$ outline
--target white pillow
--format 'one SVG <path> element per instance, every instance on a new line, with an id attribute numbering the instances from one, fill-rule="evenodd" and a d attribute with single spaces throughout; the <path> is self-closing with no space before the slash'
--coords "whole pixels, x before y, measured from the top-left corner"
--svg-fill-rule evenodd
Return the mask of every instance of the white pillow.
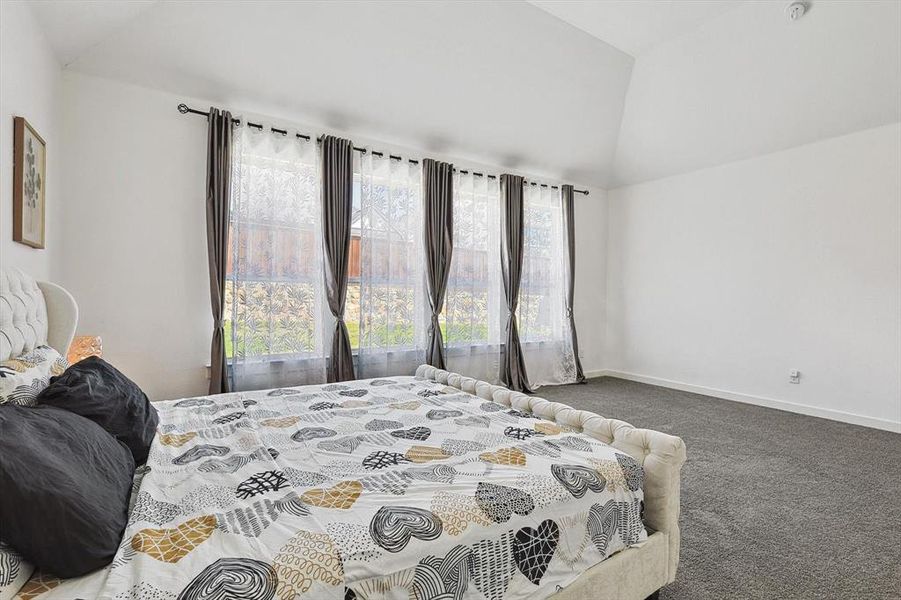
<path id="1" fill-rule="evenodd" d="M 0 541 L 0 600 L 10 600 L 14 597 L 30 578 L 35 568 L 23 559 L 20 555 L 4 542 Z"/>
<path id="2" fill-rule="evenodd" d="M 50 377 L 60 375 L 68 366 L 66 359 L 59 354 L 56 350 L 48 346 L 40 346 L 25 354 L 0 362 L 0 404 L 7 403 L 33 407 L 36 403 L 36 397 L 42 390 L 48 386 Z"/>

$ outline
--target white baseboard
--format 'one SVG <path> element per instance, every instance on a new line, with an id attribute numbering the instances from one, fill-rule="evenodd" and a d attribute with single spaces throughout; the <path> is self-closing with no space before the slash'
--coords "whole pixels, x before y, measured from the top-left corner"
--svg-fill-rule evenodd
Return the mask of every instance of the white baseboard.
<path id="1" fill-rule="evenodd" d="M 796 403 L 724 390 L 634 373 L 604 369 L 586 372 L 586 377 L 612 377 L 709 396 L 801 414 L 884 430 L 901 434 L 901 422 L 898 422 L 841 411 L 817 407 Z"/>

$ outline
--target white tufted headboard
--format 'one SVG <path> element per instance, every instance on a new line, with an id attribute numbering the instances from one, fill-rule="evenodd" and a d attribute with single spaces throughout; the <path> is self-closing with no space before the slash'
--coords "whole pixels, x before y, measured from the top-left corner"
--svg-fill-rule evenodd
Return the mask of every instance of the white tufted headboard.
<path id="1" fill-rule="evenodd" d="M 0 269 L 0 360 L 18 356 L 42 344 L 49 345 L 65 356 L 74 336 L 78 315 L 77 305 L 72 295 L 60 286 L 47 282 L 37 282 L 19 269 L 9 267 Z"/>

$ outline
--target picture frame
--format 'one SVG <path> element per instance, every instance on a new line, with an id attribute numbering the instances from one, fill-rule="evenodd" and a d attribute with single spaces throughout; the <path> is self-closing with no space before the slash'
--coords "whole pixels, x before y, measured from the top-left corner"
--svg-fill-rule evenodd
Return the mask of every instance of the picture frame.
<path id="1" fill-rule="evenodd" d="M 13 185 L 13 240 L 37 249 L 45 248 L 46 182 L 46 143 L 33 127 L 23 117 L 15 116 L 14 120 Z"/>

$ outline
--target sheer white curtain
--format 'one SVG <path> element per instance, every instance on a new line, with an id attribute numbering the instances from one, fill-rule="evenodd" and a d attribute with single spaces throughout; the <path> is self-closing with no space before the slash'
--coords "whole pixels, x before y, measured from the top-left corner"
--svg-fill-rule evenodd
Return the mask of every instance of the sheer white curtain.
<path id="1" fill-rule="evenodd" d="M 497 384 L 499 377 L 500 355 L 506 308 L 503 299 L 500 260 L 500 191 L 497 179 L 457 172 L 454 179 L 453 214 L 454 220 L 453 253 L 442 320 L 447 370 Z"/>
<path id="2" fill-rule="evenodd" d="M 225 319 L 226 354 L 230 362 L 233 390 L 258 389 L 323 382 L 325 378 L 324 333 L 323 263 L 321 254 L 320 183 L 317 144 L 297 138 L 292 131 L 284 136 L 242 125 L 235 133 L 229 264 L 227 273 Z"/>
<path id="3" fill-rule="evenodd" d="M 524 251 L 519 303 L 517 311 L 520 338 L 530 384 L 533 389 L 546 384 L 572 383 L 576 381 L 576 370 L 565 306 L 566 282 L 566 255 L 562 199 L 559 189 L 528 184 L 524 185 Z"/>
<path id="4" fill-rule="evenodd" d="M 324 382 L 326 329 L 330 319 L 324 301 L 319 162 L 317 144 L 296 137 L 243 126 L 235 134 L 229 259 L 226 290 L 225 331 L 232 389 L 245 390 Z M 429 319 L 425 289 L 421 166 L 367 153 L 355 155 L 354 209 L 345 320 L 348 325 L 359 379 L 412 373 L 424 360 Z M 454 175 L 454 251 L 441 320 L 448 370 L 497 383 L 506 315 L 500 264 L 500 192 L 498 180 L 459 172 Z M 524 191 L 524 257 L 518 313 L 519 331 L 531 386 L 575 382 L 575 364 L 565 311 L 566 263 L 563 208 L 559 190 L 526 184 Z"/>
<path id="5" fill-rule="evenodd" d="M 405 160 L 397 160 L 367 152 L 357 155 L 351 258 L 345 319 L 350 332 L 352 346 L 357 351 L 356 372 L 358 379 L 396 375 L 412 375 L 418 365 L 424 362 L 428 318 L 425 292 L 421 179 L 421 166 Z"/>

